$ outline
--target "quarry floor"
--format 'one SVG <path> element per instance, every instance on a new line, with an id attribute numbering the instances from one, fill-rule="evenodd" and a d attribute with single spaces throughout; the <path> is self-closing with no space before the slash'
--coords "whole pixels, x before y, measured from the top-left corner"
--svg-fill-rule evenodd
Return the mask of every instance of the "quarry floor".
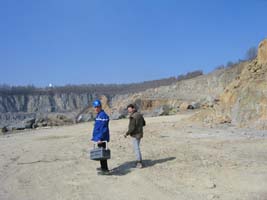
<path id="1" fill-rule="evenodd" d="M 123 135 L 127 129 L 128 119 L 110 121 L 110 128 L 111 140 L 109 144 L 111 151 L 111 159 L 107 161 L 111 170 L 111 175 L 107 176 L 98 175 L 96 170 L 100 162 L 90 160 L 87 153 L 93 146 L 90 140 L 93 126 L 93 122 L 79 124 L 67 126 L 25 131 L 14 134 L 0 136 L 0 200 L 83 200 L 87 199 L 98 200 L 147 200 L 154 199 L 204 200 L 208 199 L 239 200 L 267 200 L 267 131 L 261 131 L 245 129 L 239 129 L 229 125 L 222 125 L 212 128 L 193 123 L 189 123 L 186 119 L 194 113 L 185 113 L 169 116 L 146 118 L 147 124 L 144 129 L 144 137 L 141 142 L 141 147 L 144 163 L 144 168 L 136 170 L 134 163 L 135 158 L 130 137 L 124 139 Z"/>

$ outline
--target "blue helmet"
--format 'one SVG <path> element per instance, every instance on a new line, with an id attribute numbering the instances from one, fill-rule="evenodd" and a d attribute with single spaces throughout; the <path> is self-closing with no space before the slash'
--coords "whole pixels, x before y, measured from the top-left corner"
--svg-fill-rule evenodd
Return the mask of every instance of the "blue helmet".
<path id="1" fill-rule="evenodd" d="M 95 100 L 93 103 L 93 107 L 97 107 L 101 106 L 101 101 L 99 100 Z"/>

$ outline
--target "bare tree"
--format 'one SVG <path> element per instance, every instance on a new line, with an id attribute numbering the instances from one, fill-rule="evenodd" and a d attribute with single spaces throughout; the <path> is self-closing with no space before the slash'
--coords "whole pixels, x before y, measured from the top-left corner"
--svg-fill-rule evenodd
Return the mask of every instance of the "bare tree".
<path id="1" fill-rule="evenodd" d="M 257 56 L 257 48 L 255 47 L 250 47 L 247 51 L 245 57 L 246 60 L 252 60 L 256 58 Z"/>
<path id="2" fill-rule="evenodd" d="M 177 76 L 177 80 L 179 81 L 189 79 L 194 78 L 198 76 L 203 75 L 203 71 L 201 70 L 195 70 L 197 71 L 188 72 L 187 74 L 183 75 L 181 75 Z"/>
<path id="3" fill-rule="evenodd" d="M 216 70 L 220 70 L 225 68 L 225 66 L 223 65 L 219 65 L 214 69 Z"/>
<path id="4" fill-rule="evenodd" d="M 230 61 L 228 61 L 226 65 L 228 69 L 229 68 L 230 68 L 234 66 L 236 64 L 234 62 Z"/>

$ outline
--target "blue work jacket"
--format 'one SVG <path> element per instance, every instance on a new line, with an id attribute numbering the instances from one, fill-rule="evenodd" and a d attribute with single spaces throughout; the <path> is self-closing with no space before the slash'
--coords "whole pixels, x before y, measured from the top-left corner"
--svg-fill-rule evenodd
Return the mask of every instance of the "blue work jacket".
<path id="1" fill-rule="evenodd" d="M 97 115 L 95 119 L 94 129 L 93 130 L 92 141 L 96 142 L 99 141 L 108 141 L 109 143 L 109 116 L 103 111 L 105 110 L 101 110 Z"/>

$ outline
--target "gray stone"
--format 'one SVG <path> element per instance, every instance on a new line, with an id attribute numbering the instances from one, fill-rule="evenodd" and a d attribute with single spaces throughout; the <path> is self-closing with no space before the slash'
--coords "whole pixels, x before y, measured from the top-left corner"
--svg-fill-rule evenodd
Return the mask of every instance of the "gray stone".
<path id="1" fill-rule="evenodd" d="M 21 122 L 25 124 L 25 128 L 32 128 L 33 123 L 34 125 L 35 119 L 36 118 L 27 118 L 29 119 L 25 119 L 25 120 Z"/>
<path id="2" fill-rule="evenodd" d="M 206 180 L 205 184 L 207 188 L 211 189 L 216 188 L 216 184 L 212 181 L 210 180 Z"/>
<path id="3" fill-rule="evenodd" d="M 162 105 L 164 106 L 161 106 L 153 111 L 156 113 L 157 113 L 158 116 L 167 115 L 169 115 L 170 109 L 171 108 L 167 105 Z"/>
<path id="4" fill-rule="evenodd" d="M 194 110 L 195 109 L 199 109 L 201 105 L 199 102 L 192 102 L 191 104 Z"/>
<path id="5" fill-rule="evenodd" d="M 17 130 L 21 130 L 33 128 L 32 127 L 35 121 L 35 118 L 28 118 L 26 119 L 25 120 L 14 123 L 6 127 L 8 131 Z"/>
<path id="6" fill-rule="evenodd" d="M 0 134 L 4 134 L 4 133 L 8 132 L 8 130 L 6 126 L 0 126 Z"/>
<path id="7" fill-rule="evenodd" d="M 115 120 L 122 119 L 127 117 L 128 113 L 127 109 L 122 107 L 122 108 L 118 110 L 116 108 L 116 110 L 114 109 L 111 114 L 110 117 L 110 119 Z"/>
<path id="8" fill-rule="evenodd" d="M 94 118 L 92 113 L 87 113 L 89 114 L 81 114 L 77 117 L 76 122 L 78 123 L 92 121 Z"/>

